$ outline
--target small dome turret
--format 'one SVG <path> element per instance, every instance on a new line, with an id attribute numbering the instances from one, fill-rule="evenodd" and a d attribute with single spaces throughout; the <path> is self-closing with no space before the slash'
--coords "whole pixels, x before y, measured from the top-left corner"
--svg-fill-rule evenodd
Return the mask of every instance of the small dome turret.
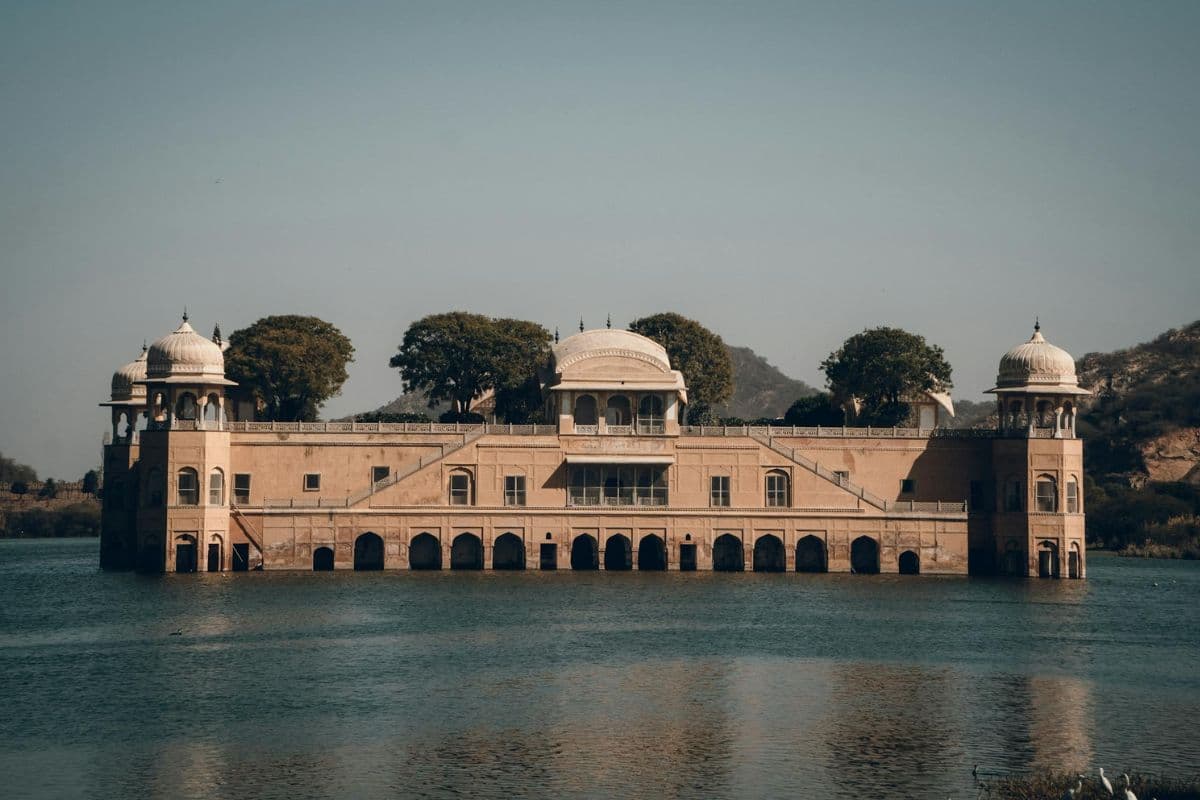
<path id="1" fill-rule="evenodd" d="M 218 344 L 200 335 L 191 327 L 185 314 L 182 323 L 176 330 L 153 343 L 148 351 L 145 379 L 150 382 L 161 381 L 172 383 L 187 382 L 228 384 L 224 376 L 224 360 L 221 348 Z"/>
<path id="2" fill-rule="evenodd" d="M 1010 389 L 1028 387 L 1053 391 L 1057 389 L 1078 389 L 1078 383 L 1074 358 L 1066 351 L 1046 341 L 1040 330 L 1040 324 L 1036 324 L 1032 337 L 1026 342 L 1011 349 L 1001 358 L 996 383 L 996 389 Z"/>
<path id="3" fill-rule="evenodd" d="M 111 384 L 111 401 L 118 402 L 126 401 L 131 402 L 145 401 L 146 395 L 146 388 L 144 384 L 147 374 L 147 347 L 143 345 L 141 353 L 137 359 L 121 367 L 113 374 Z"/>

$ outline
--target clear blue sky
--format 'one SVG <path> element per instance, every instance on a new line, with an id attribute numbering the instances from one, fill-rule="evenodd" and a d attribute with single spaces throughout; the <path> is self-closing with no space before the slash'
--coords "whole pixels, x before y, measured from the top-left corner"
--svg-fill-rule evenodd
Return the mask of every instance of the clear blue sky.
<path id="1" fill-rule="evenodd" d="M 185 302 L 203 333 L 219 320 L 226 333 L 273 312 L 315 314 L 338 325 L 358 347 L 350 381 L 325 410 L 330 416 L 372 408 L 399 394 L 400 381 L 386 363 L 409 322 L 451 308 L 533 319 L 569 333 L 582 314 L 591 327 L 668 309 L 696 317 L 734 344 L 751 346 L 791 375 L 821 385 L 818 362 L 846 337 L 870 325 L 899 324 L 945 347 L 960 396 L 978 400 L 1004 350 L 1027 337 L 1037 313 L 1049 338 L 1076 354 L 1130 345 L 1200 316 L 1200 3 L 564 3 L 5 2 L 0 8 L 0 336 L 0 450 L 51 475 L 74 479 L 98 462 L 110 372 L 176 325 Z"/>

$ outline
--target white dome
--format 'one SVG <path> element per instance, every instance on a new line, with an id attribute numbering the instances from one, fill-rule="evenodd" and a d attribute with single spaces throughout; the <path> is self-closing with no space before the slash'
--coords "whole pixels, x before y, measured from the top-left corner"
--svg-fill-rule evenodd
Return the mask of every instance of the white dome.
<path id="1" fill-rule="evenodd" d="M 129 401 L 144 400 L 146 396 L 146 389 L 143 383 L 147 375 L 147 348 L 143 345 L 142 351 L 138 358 L 118 369 L 112 376 L 111 389 L 111 401 Z"/>
<path id="2" fill-rule="evenodd" d="M 1068 352 L 1047 342 L 1040 332 L 1038 324 L 1030 340 L 1011 349 L 1001 358 L 997 380 L 997 388 L 1017 387 L 1026 385 L 1049 386 L 1077 386 L 1075 360 Z"/>
<path id="3" fill-rule="evenodd" d="M 553 353 L 555 364 L 559 370 L 582 359 L 602 355 L 632 356 L 654 364 L 668 373 L 671 369 L 667 352 L 661 345 L 649 338 L 627 330 L 605 328 L 585 331 L 571 336 L 554 346 Z"/>
<path id="4" fill-rule="evenodd" d="M 189 325 L 185 316 L 181 325 L 173 332 L 153 343 L 149 348 L 146 375 L 146 380 L 175 382 L 188 381 L 226 383 L 224 376 L 224 362 L 222 350 L 216 343 L 200 335 Z"/>

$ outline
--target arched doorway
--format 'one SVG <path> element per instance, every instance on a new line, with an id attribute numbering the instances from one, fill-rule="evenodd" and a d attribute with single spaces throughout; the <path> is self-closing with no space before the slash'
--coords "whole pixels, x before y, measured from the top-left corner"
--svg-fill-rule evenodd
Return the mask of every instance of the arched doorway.
<path id="1" fill-rule="evenodd" d="M 1057 543 L 1050 541 L 1041 541 L 1038 546 L 1038 575 L 1042 578 L 1057 578 L 1060 574 Z"/>
<path id="2" fill-rule="evenodd" d="M 713 571 L 744 571 L 744 554 L 741 540 L 732 534 L 723 534 L 715 540 L 713 547 Z"/>
<path id="3" fill-rule="evenodd" d="M 796 548 L 796 572 L 822 573 L 827 571 L 827 563 L 825 543 L 818 537 L 814 535 L 807 535 L 800 539 Z"/>
<path id="4" fill-rule="evenodd" d="M 604 566 L 606 571 L 626 571 L 632 569 L 632 549 L 630 539 L 622 534 L 614 534 L 607 539 L 604 557 Z"/>
<path id="5" fill-rule="evenodd" d="M 596 539 L 587 533 L 578 536 L 573 540 L 571 548 L 571 569 L 576 570 L 595 570 L 599 568 L 598 553 L 598 544 Z"/>
<path id="6" fill-rule="evenodd" d="M 906 550 L 901 553 L 898 560 L 899 573 L 903 575 L 917 575 L 920 571 L 920 562 L 919 555 L 915 552 L 911 550 Z"/>
<path id="7" fill-rule="evenodd" d="M 758 538 L 754 545 L 753 556 L 753 572 L 785 572 L 785 551 L 783 543 L 776 535 L 765 535 Z"/>
<path id="8" fill-rule="evenodd" d="M 873 539 L 867 536 L 860 536 L 853 541 L 851 547 L 851 572 L 858 574 L 878 574 L 880 569 L 879 564 L 879 552 L 878 543 Z"/>
<path id="9" fill-rule="evenodd" d="M 666 569 L 666 558 L 665 545 L 662 539 L 656 535 L 651 534 L 642 537 L 639 543 L 638 554 L 638 570 L 643 571 L 662 571 Z"/>
<path id="10" fill-rule="evenodd" d="M 453 540 L 451 548 L 451 562 L 450 566 L 452 570 L 479 570 L 483 568 L 483 546 L 479 537 L 471 533 L 462 533 Z"/>
<path id="11" fill-rule="evenodd" d="M 1081 578 L 1081 557 L 1079 545 L 1073 542 L 1070 546 L 1068 554 L 1068 578 L 1075 579 Z"/>
<path id="12" fill-rule="evenodd" d="M 500 570 L 525 570 L 525 550 L 523 541 L 512 532 L 503 534 L 495 540 L 493 550 L 493 569 Z"/>
<path id="13" fill-rule="evenodd" d="M 414 570 L 440 570 L 442 566 L 442 552 L 440 543 L 437 538 L 427 532 L 423 532 L 412 538 L 409 544 L 409 569 Z"/>
<path id="14" fill-rule="evenodd" d="M 192 573 L 197 571 L 197 546 L 195 537 L 188 535 L 179 536 L 176 542 L 176 550 L 175 571 L 179 573 Z"/>
<path id="15" fill-rule="evenodd" d="M 223 552 L 222 543 L 219 538 L 214 538 L 207 547 L 206 571 L 211 572 L 218 572 L 222 571 L 223 565 Z"/>
<path id="16" fill-rule="evenodd" d="M 330 547 L 322 546 L 316 548 L 313 552 L 313 571 L 330 571 L 334 570 L 334 550 Z"/>
<path id="17" fill-rule="evenodd" d="M 357 537 L 354 546 L 354 571 L 365 571 L 382 570 L 384 566 L 384 551 L 382 537 L 372 532 L 366 532 Z"/>

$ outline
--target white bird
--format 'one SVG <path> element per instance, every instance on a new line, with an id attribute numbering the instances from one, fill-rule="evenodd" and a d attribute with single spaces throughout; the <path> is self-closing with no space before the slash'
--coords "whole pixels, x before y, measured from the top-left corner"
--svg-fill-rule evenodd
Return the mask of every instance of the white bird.
<path id="1" fill-rule="evenodd" d="M 1130 780 L 1127 774 L 1123 773 L 1122 776 L 1124 780 L 1124 796 L 1125 800 L 1138 800 L 1135 794 L 1130 790 Z"/>
<path id="2" fill-rule="evenodd" d="M 1083 780 L 1082 776 L 1077 777 L 1076 785 L 1067 789 L 1062 796 L 1062 800 L 1074 800 L 1078 792 L 1082 790 Z"/>
<path id="3" fill-rule="evenodd" d="M 1109 796 L 1113 796 L 1114 793 L 1112 785 L 1108 778 L 1104 774 L 1104 770 L 1101 766 L 1099 769 L 1100 782 L 1104 789 L 1108 792 Z"/>

